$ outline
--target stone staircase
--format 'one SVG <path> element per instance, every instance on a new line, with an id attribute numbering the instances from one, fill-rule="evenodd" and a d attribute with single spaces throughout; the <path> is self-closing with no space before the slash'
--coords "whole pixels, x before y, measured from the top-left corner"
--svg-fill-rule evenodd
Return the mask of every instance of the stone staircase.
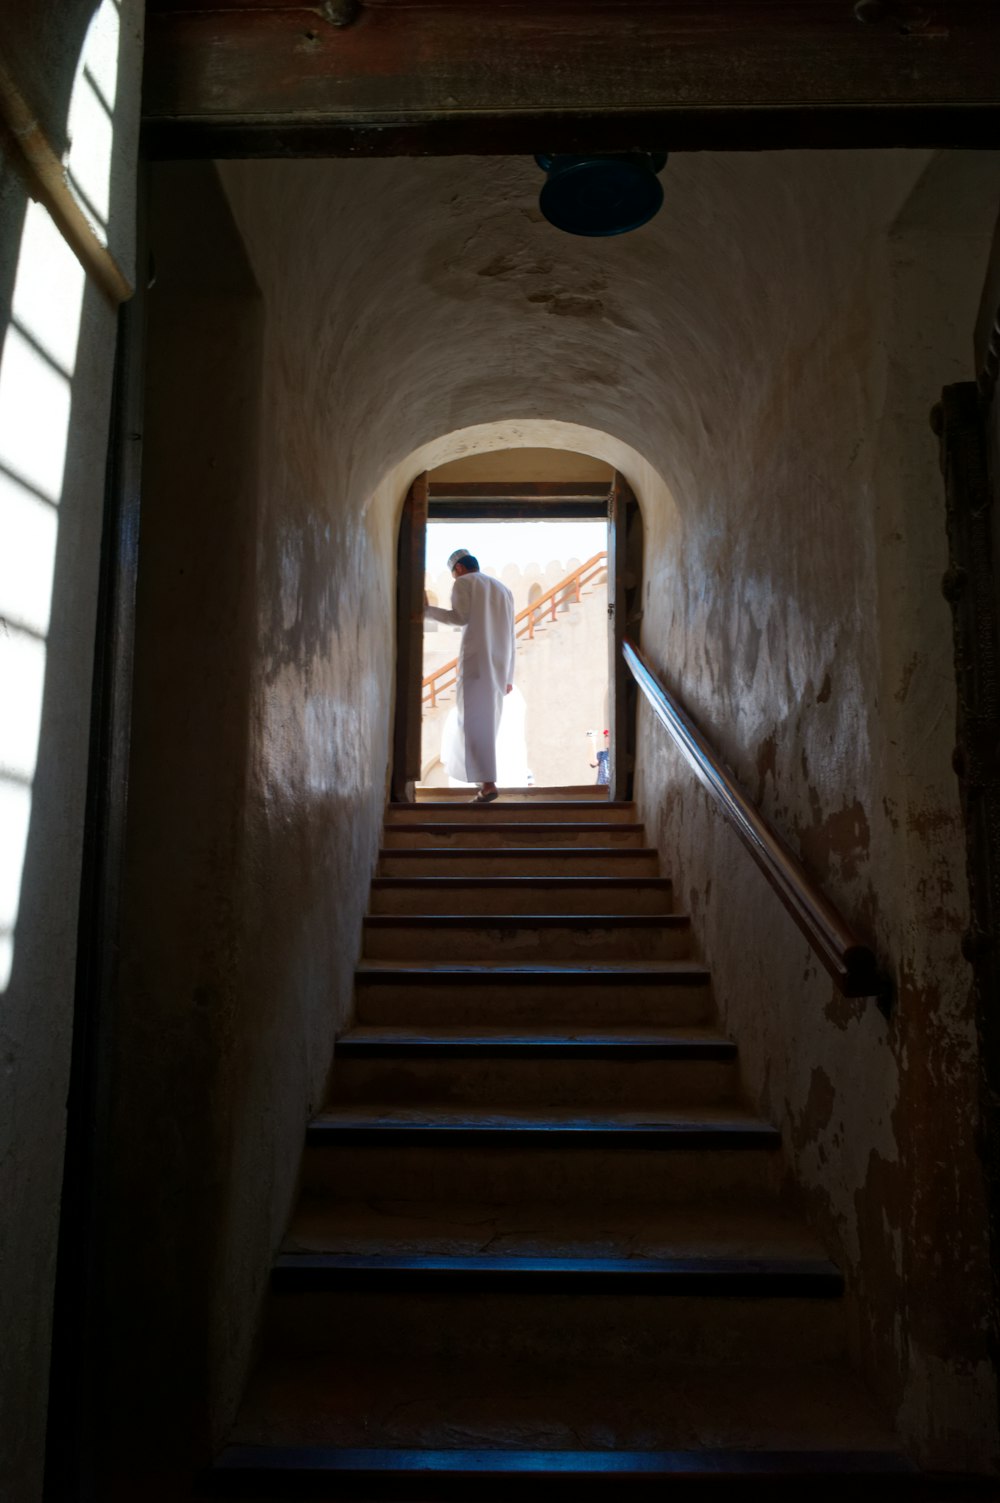
<path id="1" fill-rule="evenodd" d="M 848 1362 L 840 1274 L 784 1199 L 780 1135 L 741 1098 L 736 1046 L 715 1025 L 709 972 L 692 957 L 691 933 L 630 804 L 535 798 L 477 809 L 455 800 L 389 808 L 356 980 L 357 1024 L 337 1043 L 334 1099 L 308 1128 L 300 1201 L 272 1277 L 261 1360 L 231 1441 L 206 1484 L 212 1494 L 244 1498 L 614 1498 L 625 1489 L 667 1487 L 671 1498 L 768 1489 L 789 1497 L 846 1497 L 848 1487 L 876 1483 L 881 1497 L 912 1496 L 916 1479 Z"/>

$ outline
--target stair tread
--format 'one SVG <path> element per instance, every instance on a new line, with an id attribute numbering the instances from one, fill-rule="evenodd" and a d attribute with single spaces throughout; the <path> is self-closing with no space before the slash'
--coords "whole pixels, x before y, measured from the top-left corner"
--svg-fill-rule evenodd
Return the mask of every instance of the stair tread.
<path id="1" fill-rule="evenodd" d="M 839 1475 L 857 1477 L 913 1476 L 915 1470 L 898 1449 L 858 1450 L 749 1450 L 733 1449 L 611 1451 L 604 1449 L 555 1451 L 547 1449 L 527 1450 L 265 1446 L 232 1446 L 225 1449 L 214 1465 L 218 1474 L 276 1472 L 287 1475 L 318 1473 L 418 1477 L 444 1473 L 450 1477 L 483 1480 L 497 1475 L 514 1479 L 568 1477 L 580 1480 L 593 1477 L 669 1476 L 675 1478 L 738 1478 L 746 1476 L 815 1479 Z"/>
<path id="2" fill-rule="evenodd" d="M 487 1026 L 471 1029 L 458 1026 L 432 1025 L 419 1028 L 383 1024 L 379 1025 L 357 1025 L 340 1036 L 336 1047 L 369 1044 L 422 1046 L 449 1045 L 461 1046 L 522 1045 L 536 1047 L 611 1046 L 644 1048 L 652 1045 L 675 1046 L 680 1050 L 704 1045 L 717 1046 L 727 1054 L 735 1051 L 734 1043 L 716 1029 L 693 1026 L 662 1027 L 642 1025 L 573 1030 L 541 1026 L 535 1028 Z"/>
<path id="3" fill-rule="evenodd" d="M 836 1266 L 827 1258 L 754 1256 L 712 1257 L 702 1254 L 656 1258 L 648 1256 L 616 1257 L 585 1256 L 573 1250 L 565 1254 L 491 1253 L 471 1254 L 454 1253 L 346 1252 L 331 1251 L 305 1252 L 298 1249 L 285 1249 L 279 1255 L 278 1263 L 285 1269 L 326 1266 L 349 1270 L 412 1269 L 448 1272 L 480 1269 L 552 1273 L 556 1274 L 626 1272 L 641 1275 L 666 1272 L 686 1274 L 691 1272 L 712 1271 L 729 1273 L 739 1270 L 756 1273 L 797 1271 L 815 1276 L 837 1275 Z"/>
<path id="4" fill-rule="evenodd" d="M 487 980 L 550 979 L 560 981 L 580 981 L 590 978 L 600 980 L 656 977 L 663 980 L 696 978 L 700 980 L 710 977 L 709 968 L 700 962 L 687 960 L 624 960 L 511 963 L 507 961 L 384 960 L 362 960 L 356 966 L 356 979 L 368 979 L 384 973 L 396 978 L 412 974 L 454 979 Z"/>
<path id="5" fill-rule="evenodd" d="M 680 928 L 690 926 L 689 915 L 672 913 L 643 914 L 571 913 L 548 914 L 526 913 L 367 914 L 364 923 L 378 927 L 418 926 L 423 927 L 491 927 L 543 928 L 560 927 L 583 928 L 594 927 L 653 928 L 657 927 Z"/>
<path id="6" fill-rule="evenodd" d="M 312 1294 L 429 1294 L 446 1299 L 472 1293 L 525 1297 L 547 1296 L 701 1299 L 839 1300 L 843 1293 L 843 1277 L 828 1259 L 753 1257 L 620 1258 L 500 1253 L 362 1253 L 282 1251 L 272 1270 L 271 1287 L 274 1294 L 306 1297 Z"/>
<path id="7" fill-rule="evenodd" d="M 469 828 L 502 832 L 530 830 L 563 832 L 567 834 L 636 832 L 644 829 L 642 822 L 576 820 L 572 821 L 551 821 L 528 819 L 521 821 L 491 821 L 488 816 L 467 821 L 426 819 L 401 821 L 387 824 L 386 828 L 394 830 L 404 829 L 410 832 L 461 832 Z M 429 806 L 420 806 L 421 814 Z"/>
<path id="8" fill-rule="evenodd" d="M 409 1447 L 574 1451 L 591 1447 L 602 1450 L 732 1448 L 896 1450 L 892 1436 L 852 1369 L 840 1361 L 742 1364 L 659 1362 L 653 1367 L 606 1359 L 593 1367 L 487 1358 L 380 1362 L 353 1351 L 342 1356 L 267 1358 L 253 1379 L 232 1440 L 237 1443 Z"/>
<path id="9" fill-rule="evenodd" d="M 501 1253 L 528 1258 L 553 1257 L 588 1259 L 778 1259 L 828 1262 L 824 1248 L 808 1227 L 776 1203 L 753 1209 L 738 1207 L 674 1206 L 669 1212 L 640 1205 L 582 1206 L 556 1204 L 398 1201 L 336 1201 L 320 1196 L 305 1196 L 299 1204 L 282 1248 L 284 1254 L 340 1253 L 354 1255 L 470 1256 Z"/>
<path id="10" fill-rule="evenodd" d="M 444 1103 L 426 1107 L 371 1103 L 362 1108 L 354 1105 L 328 1107 L 314 1117 L 311 1126 L 331 1127 L 464 1129 L 523 1129 L 572 1131 L 584 1134 L 595 1129 L 628 1133 L 643 1130 L 668 1132 L 687 1129 L 736 1129 L 771 1138 L 776 1129 L 739 1104 L 700 1104 L 659 1111 L 609 1108 L 591 1112 L 570 1108 L 494 1107 L 482 1108 Z"/>
<path id="11" fill-rule="evenodd" d="M 595 805 L 604 810 L 622 811 L 636 808 L 633 800 L 589 799 L 534 799 L 527 801 L 503 798 L 502 790 L 499 798 L 490 802 L 494 805 L 500 804 L 506 807 L 513 806 L 535 809 L 580 809 L 590 811 Z M 477 806 L 473 802 L 473 795 L 470 787 L 468 801 L 464 804 L 457 800 L 421 800 L 415 804 L 396 802 L 390 803 L 387 808 L 387 817 L 419 809 L 433 812 L 437 810 L 448 811 L 476 810 Z"/>
<path id="12" fill-rule="evenodd" d="M 452 876 L 436 874 L 409 877 L 381 876 L 372 879 L 372 887 L 382 889 L 397 887 L 415 888 L 430 887 L 441 889 L 459 888 L 488 889 L 494 887 L 500 889 L 536 887 L 540 889 L 561 888 L 572 890 L 607 887 L 623 890 L 631 888 L 657 888 L 666 890 L 672 887 L 671 879 L 663 876 L 561 875 L 506 874 L 498 876 Z"/>
<path id="13" fill-rule="evenodd" d="M 621 1064 L 650 1060 L 671 1060 L 682 1063 L 733 1061 L 736 1057 L 736 1045 L 717 1030 L 682 1025 L 674 1028 L 647 1026 L 563 1030 L 557 1026 L 509 1027 L 486 1025 L 477 1028 L 431 1024 L 416 1028 L 395 1024 L 359 1025 L 342 1035 L 335 1046 L 339 1060 L 409 1061 L 508 1059 L 516 1062 L 605 1060 Z"/>
<path id="14" fill-rule="evenodd" d="M 394 848 L 382 847 L 379 855 L 383 857 L 412 859 L 422 857 L 445 858 L 450 856 L 463 858 L 494 859 L 498 856 L 551 859 L 555 853 L 563 858 L 609 857 L 615 859 L 656 856 L 658 852 L 656 847 L 643 846 L 625 847 L 597 845 L 592 847 L 577 846 L 554 852 L 552 847 L 537 847 L 519 846 L 509 851 L 495 848 L 475 847 L 464 849 L 443 849 L 435 846 Z"/>

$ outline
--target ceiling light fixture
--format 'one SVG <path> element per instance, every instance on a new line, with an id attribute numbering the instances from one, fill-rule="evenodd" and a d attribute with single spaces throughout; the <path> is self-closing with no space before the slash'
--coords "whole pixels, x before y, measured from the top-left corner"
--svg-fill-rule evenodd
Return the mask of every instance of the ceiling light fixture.
<path id="1" fill-rule="evenodd" d="M 648 222 L 657 212 L 663 202 L 663 189 L 658 177 L 667 160 L 667 153 L 632 153 L 583 156 L 536 154 L 535 161 L 548 175 L 540 194 L 540 208 L 545 218 L 557 228 L 571 234 L 587 236 L 611 236 L 626 233 Z"/>

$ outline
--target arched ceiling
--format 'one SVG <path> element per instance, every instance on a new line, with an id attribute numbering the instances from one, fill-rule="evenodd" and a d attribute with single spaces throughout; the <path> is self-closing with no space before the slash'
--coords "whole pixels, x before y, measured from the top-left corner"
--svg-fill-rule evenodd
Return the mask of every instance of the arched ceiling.
<path id="1" fill-rule="evenodd" d="M 542 175 L 532 161 L 516 158 L 224 163 L 220 170 L 288 362 L 298 363 L 303 396 L 343 438 L 338 454 L 361 489 L 370 492 L 384 472 L 423 444 L 472 425 L 530 419 L 581 424 L 613 436 L 650 460 L 684 506 L 703 486 L 718 448 L 744 448 L 746 464 L 777 422 L 796 367 L 826 359 L 821 336 L 831 308 L 850 298 L 852 281 L 870 281 L 890 224 L 929 160 L 926 153 L 787 153 L 681 156 L 664 172 L 665 204 L 657 219 L 632 234 L 609 240 L 584 240 L 559 233 L 542 219 L 536 203 Z"/>

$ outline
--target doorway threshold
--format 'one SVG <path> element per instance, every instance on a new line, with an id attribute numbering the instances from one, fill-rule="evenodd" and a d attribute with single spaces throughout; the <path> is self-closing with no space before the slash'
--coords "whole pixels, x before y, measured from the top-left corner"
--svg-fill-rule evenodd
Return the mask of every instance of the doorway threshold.
<path id="1" fill-rule="evenodd" d="M 499 789 L 499 801 L 514 803 L 540 801 L 548 802 L 589 800 L 599 802 L 608 802 L 608 785 L 586 784 L 587 785 L 537 786 Z M 415 792 L 416 803 L 467 803 L 474 796 L 475 786 L 446 788 L 418 785 Z"/>

